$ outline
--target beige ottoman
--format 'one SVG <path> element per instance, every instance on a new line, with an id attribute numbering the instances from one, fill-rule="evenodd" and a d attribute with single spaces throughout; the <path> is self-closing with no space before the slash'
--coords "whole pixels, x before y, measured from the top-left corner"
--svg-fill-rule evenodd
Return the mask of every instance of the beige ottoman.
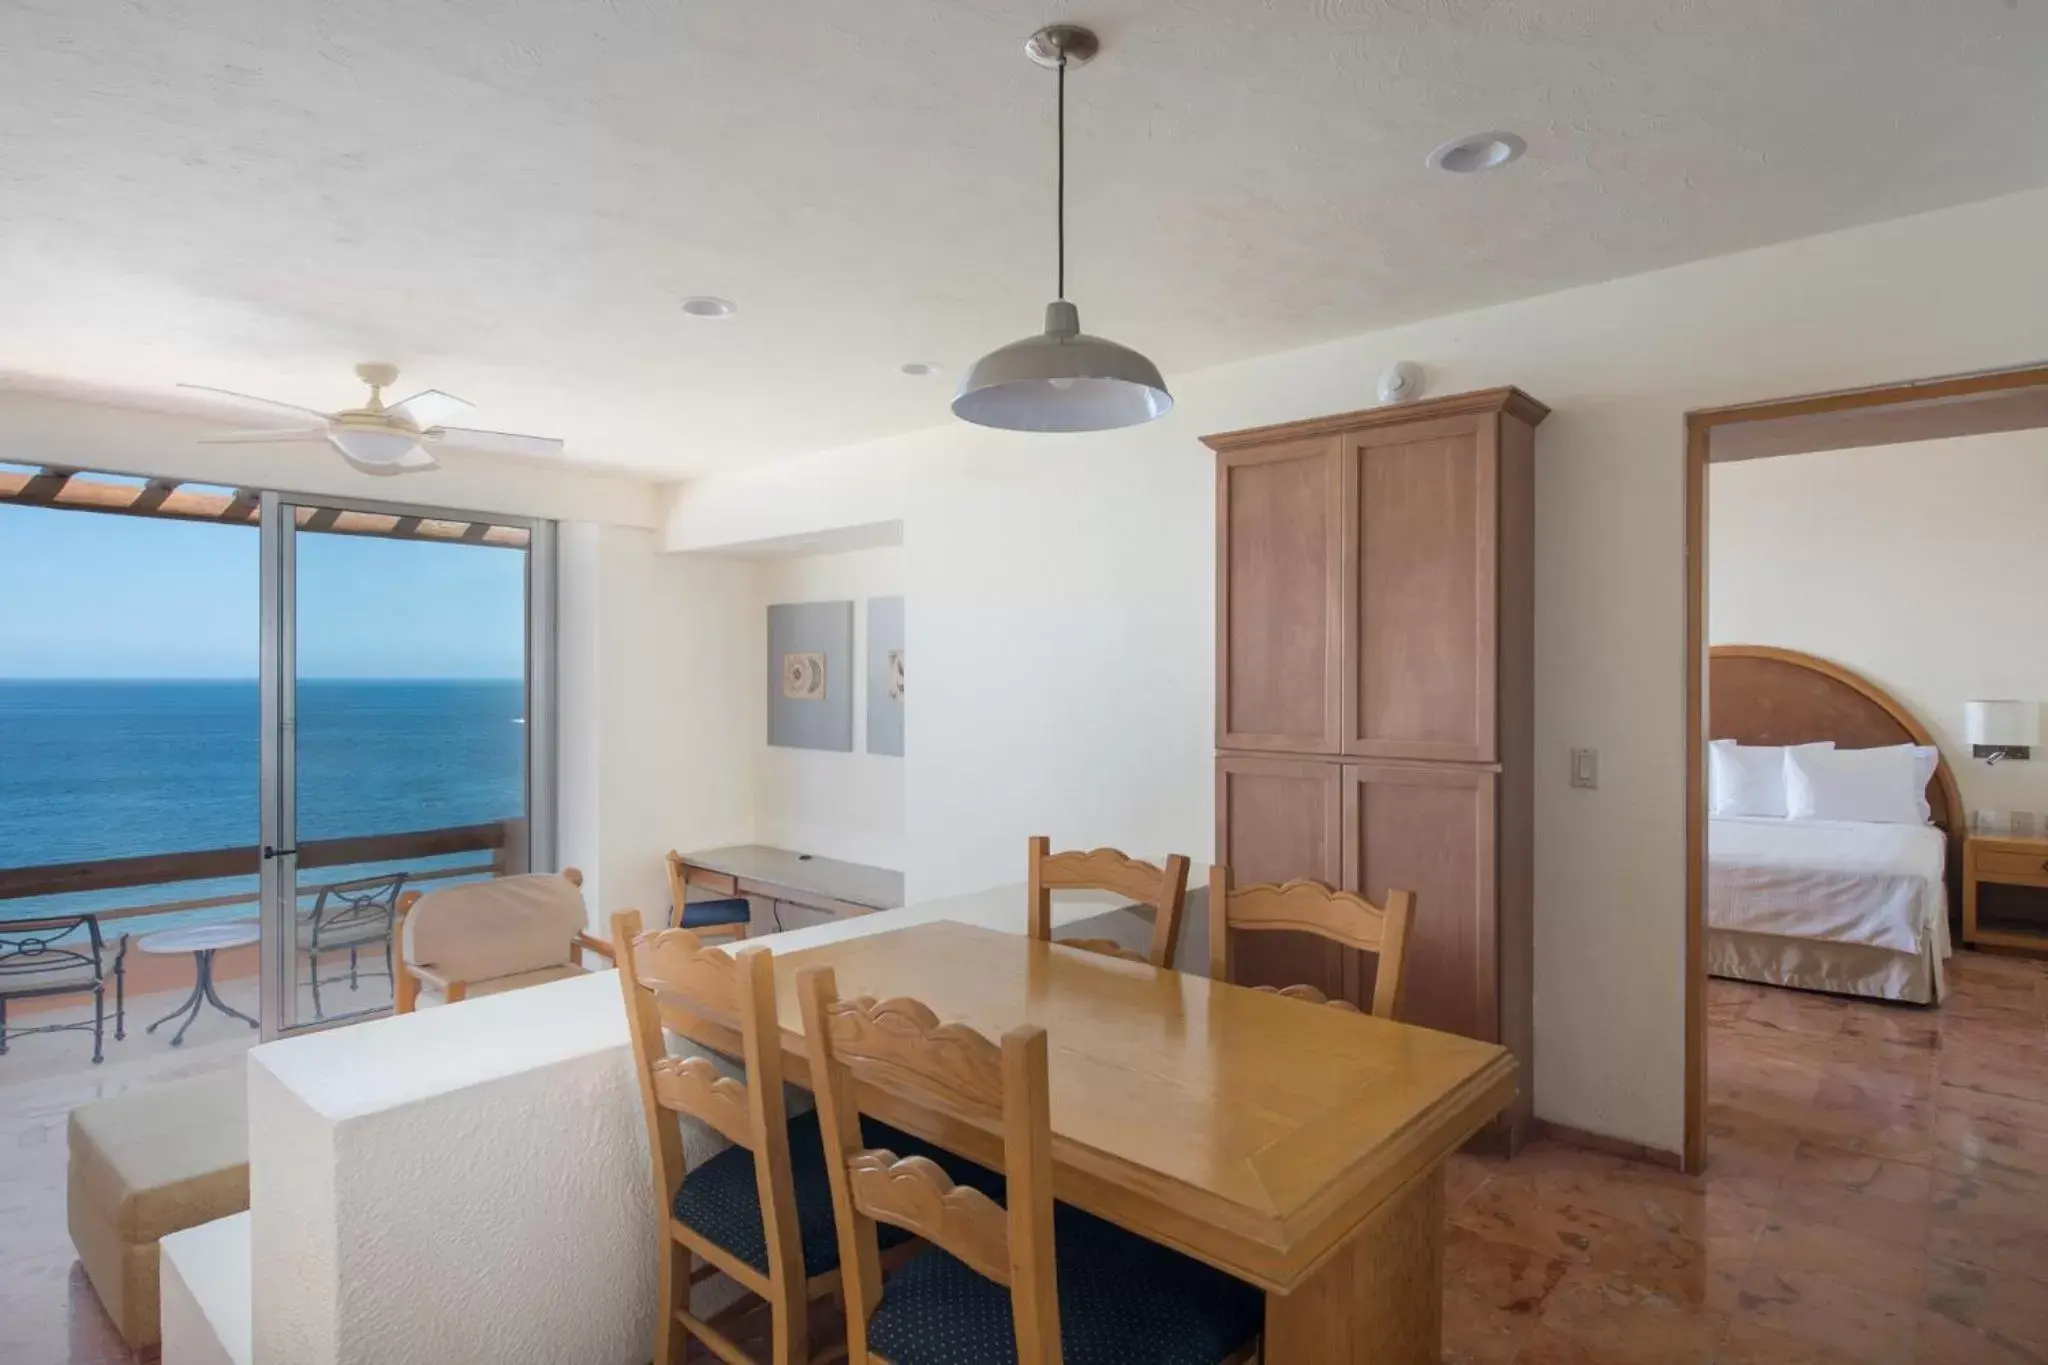
<path id="1" fill-rule="evenodd" d="M 248 1209 L 246 1070 L 238 1066 L 220 1073 L 162 1084 L 82 1106 L 71 1113 L 69 1123 L 68 1219 L 70 1234 L 88 1278 L 127 1344 L 137 1350 L 159 1341 L 158 1238 Z"/>

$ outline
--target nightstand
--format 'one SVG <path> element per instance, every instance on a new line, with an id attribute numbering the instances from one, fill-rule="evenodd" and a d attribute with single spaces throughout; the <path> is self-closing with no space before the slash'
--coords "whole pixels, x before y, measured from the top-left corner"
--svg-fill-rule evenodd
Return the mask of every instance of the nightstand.
<path id="1" fill-rule="evenodd" d="M 1979 928 L 1978 921 L 1978 889 L 1981 882 L 2048 889 L 2048 837 L 1971 833 L 1965 838 L 1963 878 L 1963 936 L 1965 943 L 2048 952 L 2048 923 L 2039 933 Z"/>

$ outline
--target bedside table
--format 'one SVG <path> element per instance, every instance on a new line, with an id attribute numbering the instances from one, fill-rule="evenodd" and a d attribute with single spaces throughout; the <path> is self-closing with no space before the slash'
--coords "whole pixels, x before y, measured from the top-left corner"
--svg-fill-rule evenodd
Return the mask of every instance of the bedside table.
<path id="1" fill-rule="evenodd" d="M 2038 933 L 1981 929 L 1978 924 L 1978 889 L 1981 882 L 2048 889 L 2048 837 L 1970 833 L 1965 838 L 1963 878 L 1963 938 L 1966 943 L 2048 952 L 2048 924 Z"/>

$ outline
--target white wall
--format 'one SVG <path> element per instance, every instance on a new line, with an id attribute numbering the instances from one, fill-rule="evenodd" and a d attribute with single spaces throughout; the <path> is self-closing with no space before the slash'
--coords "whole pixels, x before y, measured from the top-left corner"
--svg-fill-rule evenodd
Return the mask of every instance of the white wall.
<path id="1" fill-rule="evenodd" d="M 764 729 L 764 630 L 751 563 L 713 556 L 661 554 L 654 531 L 572 522 L 560 528 L 559 760 L 560 861 L 582 869 L 593 925 L 628 907 L 653 915 L 668 903 L 663 855 L 668 851 L 751 840 L 756 755 Z"/>
<path id="2" fill-rule="evenodd" d="M 757 561 L 757 585 L 763 618 L 768 604 L 851 599 L 855 603 L 854 699 L 854 750 L 846 753 L 770 746 L 765 741 L 765 719 L 757 737 L 754 809 L 756 839 L 769 845 L 890 868 L 904 867 L 905 758 L 866 752 L 868 641 L 868 598 L 904 593 L 905 553 L 901 545 L 873 549 Z M 768 672 L 764 640 L 755 673 L 764 709 Z"/>
<path id="3" fill-rule="evenodd" d="M 749 539 L 906 514 L 907 588 L 918 675 L 906 826 L 913 899 L 1017 878 L 1028 833 L 1206 855 L 1212 846 L 1213 466 L 1200 434 L 1369 406 L 1377 372 L 1399 358 L 1423 363 L 1433 393 L 1517 383 L 1556 409 L 1538 437 L 1537 1113 L 1556 1121 L 1675 1151 L 1683 1138 L 1684 754 L 1682 416 L 1687 409 L 2040 360 L 2048 356 L 2048 192 L 2033 192 L 1169 378 L 1179 403 L 1164 421 L 1125 432 L 1051 439 L 953 426 L 680 489 L 668 511 L 668 544 L 719 544 L 716 519 L 745 517 Z M 1570 790 L 1566 755 L 1577 744 L 1602 751 L 1600 790 Z"/>
<path id="4" fill-rule="evenodd" d="M 2048 812 L 2048 758 L 1991 765 L 1971 759 L 1963 731 L 1963 706 L 1971 698 L 2048 699 L 2048 551 L 2048 431 L 2028 431 L 1716 464 L 1709 469 L 1709 639 L 1714 643 L 1770 644 L 1808 651 L 1847 665 L 1887 690 L 1929 727 L 1950 763 L 1967 807 Z"/>

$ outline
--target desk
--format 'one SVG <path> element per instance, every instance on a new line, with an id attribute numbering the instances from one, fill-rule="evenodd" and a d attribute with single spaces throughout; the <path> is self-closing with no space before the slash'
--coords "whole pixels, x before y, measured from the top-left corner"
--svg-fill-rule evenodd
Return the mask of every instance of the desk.
<path id="1" fill-rule="evenodd" d="M 778 908 L 770 916 L 781 922 L 780 906 L 788 905 L 837 917 L 898 908 L 904 903 L 904 880 L 901 872 L 759 845 L 737 845 L 679 854 L 685 884 L 716 896 L 742 896 L 772 900 Z"/>
<path id="2" fill-rule="evenodd" d="M 1515 1062 L 1502 1047 L 1305 1003 L 972 925 L 939 920 L 776 954 L 775 970 L 788 1080 L 809 1081 L 794 975 L 808 966 L 832 967 L 841 996 L 916 996 L 945 1020 L 964 1022 L 991 1036 L 1027 1021 L 1048 1031 L 1056 1196 L 1268 1290 L 1264 1360 L 1272 1365 L 1349 1361 L 1399 1365 L 1440 1359 L 1444 1160 L 1515 1096 Z M 885 1120 L 998 1167 L 1002 1134 L 875 1091 L 862 1104 Z M 731 1033 L 675 1010 L 663 1022 L 701 1045 L 734 1052 Z"/>

